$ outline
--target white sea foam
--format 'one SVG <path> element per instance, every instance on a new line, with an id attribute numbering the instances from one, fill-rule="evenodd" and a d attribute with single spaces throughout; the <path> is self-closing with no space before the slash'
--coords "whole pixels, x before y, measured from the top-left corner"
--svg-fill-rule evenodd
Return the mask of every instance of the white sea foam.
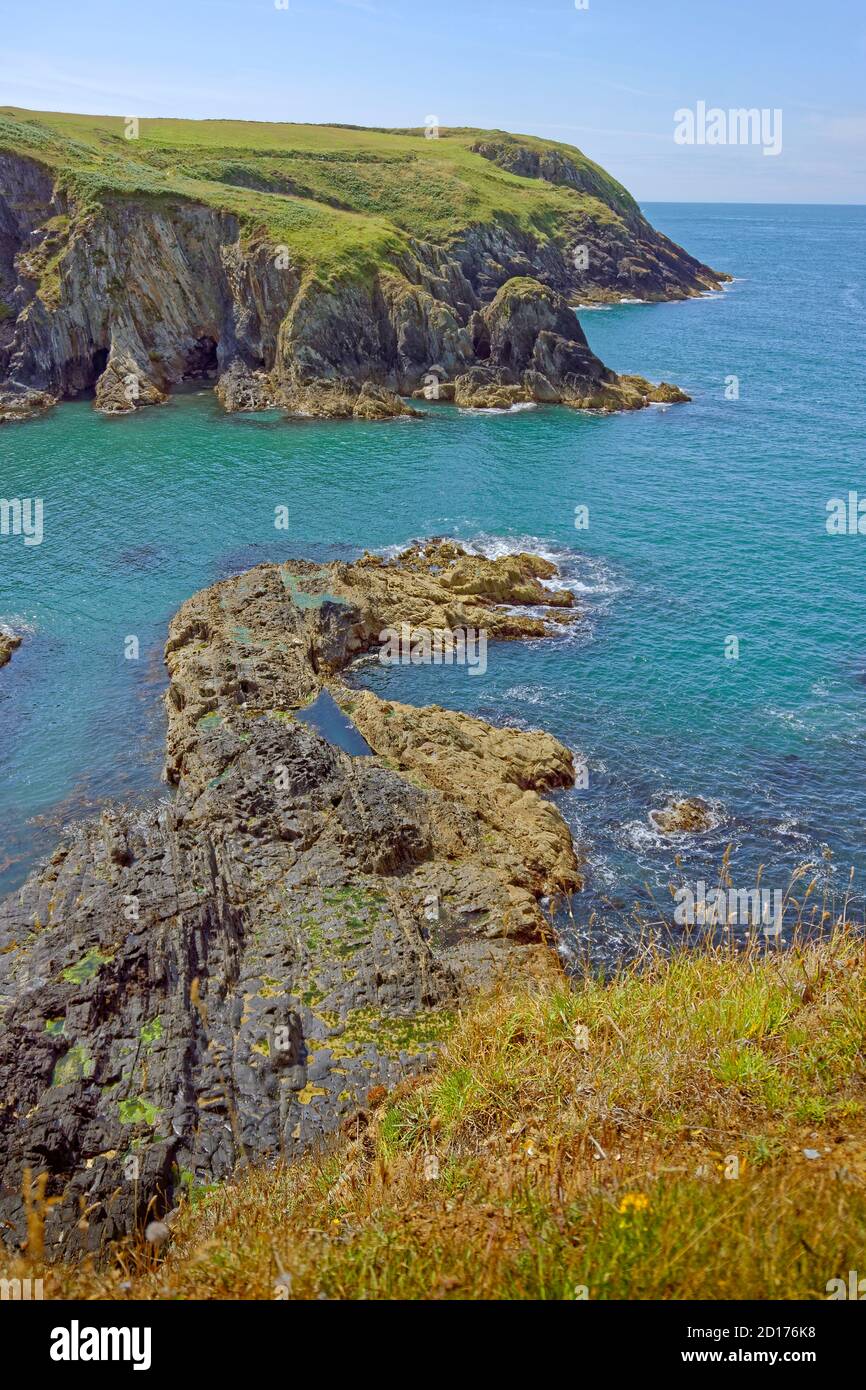
<path id="1" fill-rule="evenodd" d="M 30 620 L 19 614 L 12 614 L 0 618 L 0 631 L 9 636 L 34 636 L 37 630 L 35 624 Z"/>
<path id="2" fill-rule="evenodd" d="M 791 710 L 785 710 L 768 707 L 767 714 L 788 727 L 795 729 L 799 732 L 808 732 L 810 727 L 807 721 L 799 714 Z"/>
<path id="3" fill-rule="evenodd" d="M 622 885 L 622 874 L 607 857 L 597 854 L 591 850 L 585 862 L 587 885 L 591 892 L 596 894 L 606 892 L 612 895 L 618 892 Z"/>
<path id="4" fill-rule="evenodd" d="M 809 840 L 809 836 L 799 828 L 800 824 L 799 820 L 795 816 L 792 816 L 779 822 L 775 829 L 777 835 L 796 840 L 804 844 L 808 844 Z"/>
<path id="5" fill-rule="evenodd" d="M 506 407 L 458 407 L 458 413 L 463 416 L 479 416 L 502 415 L 537 409 L 538 402 L 531 401 L 527 402 L 516 402 Z"/>
<path id="6" fill-rule="evenodd" d="M 551 692 L 545 688 L 523 684 L 508 688 L 504 693 L 504 698 L 513 700 L 532 705 L 548 705 L 551 700 Z"/>
<path id="7" fill-rule="evenodd" d="M 558 545 L 535 535 L 503 536 L 482 532 L 468 538 L 454 538 L 467 552 L 491 559 L 522 553 L 537 555 L 555 565 L 560 571 L 559 575 L 541 581 L 544 586 L 553 589 L 569 588 L 584 593 L 608 593 L 621 592 L 623 585 L 615 577 L 607 563 L 599 557 Z"/>
<path id="8" fill-rule="evenodd" d="M 654 850 L 654 851 L 669 850 L 671 840 L 645 821 L 637 819 L 622 824 L 619 836 L 629 848 L 639 851 Z"/>
<path id="9" fill-rule="evenodd" d="M 553 548 L 550 542 L 531 535 L 524 535 L 513 537 L 497 535 L 481 532 L 467 539 L 458 537 L 453 538 L 469 553 L 492 559 L 523 553 L 535 554 L 559 566 L 568 553 Z"/>

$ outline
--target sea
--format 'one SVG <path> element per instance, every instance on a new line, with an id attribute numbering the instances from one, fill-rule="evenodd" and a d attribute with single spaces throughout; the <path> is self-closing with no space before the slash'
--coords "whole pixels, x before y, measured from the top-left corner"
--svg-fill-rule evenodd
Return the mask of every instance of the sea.
<path id="1" fill-rule="evenodd" d="M 578 598 L 578 622 L 549 639 L 490 644 L 483 676 L 464 667 L 359 665 L 351 677 L 390 698 L 461 709 L 496 724 L 548 730 L 572 749 L 586 771 L 578 787 L 554 796 L 581 851 L 586 887 L 558 912 L 563 952 L 610 962 L 632 953 L 650 923 L 670 923 L 677 888 L 718 883 L 783 891 L 794 908 L 863 920 L 866 877 L 866 537 L 858 528 L 860 497 L 866 533 L 866 207 L 650 204 L 643 209 L 658 228 L 733 280 L 725 290 L 685 302 L 574 308 L 594 350 L 610 367 L 683 386 L 691 402 L 608 416 L 543 406 L 481 413 L 425 402 L 423 418 L 370 423 L 289 420 L 278 414 L 225 416 L 209 390 L 182 391 L 165 406 L 118 419 L 102 419 L 84 399 L 0 431 L 0 495 L 43 500 L 42 543 L 0 534 L 0 620 L 26 636 L 0 677 L 0 892 L 13 892 L 72 822 L 118 800 L 145 805 L 170 796 L 160 779 L 164 735 L 162 651 L 171 614 L 191 592 L 264 560 L 353 558 L 366 549 L 392 553 L 418 538 L 446 535 L 487 556 L 527 550 L 549 557 Z M 699 834 L 663 834 L 652 814 L 687 796 L 703 802 L 709 827 Z"/>

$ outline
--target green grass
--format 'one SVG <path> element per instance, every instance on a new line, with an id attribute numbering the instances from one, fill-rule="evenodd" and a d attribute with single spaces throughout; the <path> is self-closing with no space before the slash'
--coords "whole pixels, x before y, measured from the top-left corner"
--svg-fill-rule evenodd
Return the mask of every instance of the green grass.
<path id="1" fill-rule="evenodd" d="M 207 204 L 238 216 L 244 236 L 286 246 L 303 267 L 328 283 L 351 275 L 362 280 L 384 267 L 395 267 L 410 251 L 412 238 L 445 244 L 475 225 L 495 222 L 528 232 L 540 241 L 558 237 L 583 217 L 616 222 L 638 216 L 637 206 L 623 187 L 575 148 L 531 137 L 466 129 L 442 131 L 440 139 L 426 139 L 422 131 L 387 131 L 344 127 L 229 121 L 141 120 L 137 139 L 125 139 L 125 118 L 34 112 L 6 106 L 0 109 L 0 149 L 25 154 L 46 166 L 72 196 L 81 216 L 119 200 L 134 199 L 165 208 L 182 201 Z M 472 149 L 480 141 L 541 152 L 556 151 L 574 166 L 586 191 L 511 174 Z"/>
<path id="2" fill-rule="evenodd" d="M 80 1079 L 90 1077 L 95 1069 L 95 1063 L 90 1057 L 85 1044 L 77 1042 L 55 1065 L 52 1080 L 54 1086 L 70 1084 Z"/>

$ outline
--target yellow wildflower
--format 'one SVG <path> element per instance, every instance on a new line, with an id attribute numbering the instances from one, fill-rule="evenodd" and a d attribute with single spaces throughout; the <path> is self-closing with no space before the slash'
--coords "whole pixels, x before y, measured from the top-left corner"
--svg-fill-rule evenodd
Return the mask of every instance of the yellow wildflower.
<path id="1" fill-rule="evenodd" d="M 631 1212 L 640 1212 L 646 1210 L 649 1206 L 649 1199 L 645 1194 L 637 1192 L 624 1194 L 619 1205 L 618 1210 L 622 1215 Z"/>

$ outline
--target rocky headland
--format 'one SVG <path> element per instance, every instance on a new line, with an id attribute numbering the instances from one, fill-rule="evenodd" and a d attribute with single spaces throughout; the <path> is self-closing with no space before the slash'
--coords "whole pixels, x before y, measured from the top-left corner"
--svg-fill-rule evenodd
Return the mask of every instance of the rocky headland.
<path id="1" fill-rule="evenodd" d="M 19 420 L 84 392 L 93 392 L 97 410 L 113 416 L 160 403 L 183 381 L 210 381 L 226 411 L 282 410 L 295 415 L 376 419 L 407 413 L 412 394 L 479 408 L 533 401 L 606 411 L 688 399 L 677 387 L 611 371 L 591 351 L 571 305 L 582 302 L 683 298 L 715 290 L 729 277 L 704 266 L 653 228 L 625 189 L 575 148 L 503 133 L 454 130 L 426 140 L 423 132 L 155 120 L 125 140 L 123 120 L 7 110 L 0 113 L 0 420 Z"/>
<path id="2" fill-rule="evenodd" d="M 73 830 L 0 910 L 0 1229 L 13 1248 L 26 1242 L 25 1172 L 45 1176 L 47 1255 L 92 1250 L 171 1208 L 185 1189 L 223 1179 L 243 1162 L 298 1155 L 362 1114 L 405 1074 L 426 1067 L 453 1013 L 475 989 L 506 972 L 543 977 L 557 968 L 546 930 L 546 899 L 577 890 L 582 879 L 569 830 L 544 794 L 573 782 L 572 754 L 549 734 L 496 727 L 458 712 L 389 702 L 345 682 L 346 668 L 394 626 L 485 630 L 492 640 L 544 635 L 577 618 L 572 594 L 544 585 L 557 571 L 547 560 L 524 554 L 492 560 L 467 553 L 450 541 L 433 541 L 388 560 L 369 554 L 351 564 L 266 564 L 196 594 L 179 609 L 168 632 L 166 775 L 175 795 L 151 810 L 111 810 Z M 370 755 L 352 756 L 299 718 L 326 690 L 370 746 Z"/>

